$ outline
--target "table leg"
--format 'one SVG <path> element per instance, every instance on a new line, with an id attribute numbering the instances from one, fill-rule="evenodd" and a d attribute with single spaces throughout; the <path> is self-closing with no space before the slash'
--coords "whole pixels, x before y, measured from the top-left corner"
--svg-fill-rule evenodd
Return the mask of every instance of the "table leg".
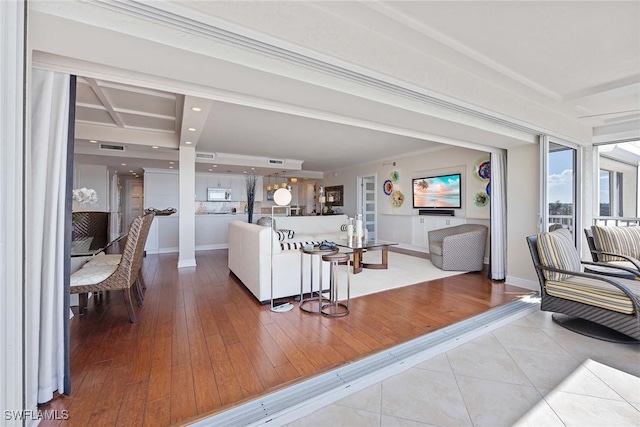
<path id="1" fill-rule="evenodd" d="M 362 249 L 360 248 L 355 248 L 353 254 L 353 273 L 356 274 L 362 272 L 363 265 L 362 262 Z"/>
<path id="2" fill-rule="evenodd" d="M 377 264 L 369 263 L 361 263 L 361 268 L 378 269 L 388 269 L 388 246 L 384 246 L 380 247 L 368 248 L 369 251 L 374 250 L 381 250 L 382 252 L 381 259 L 381 263 Z M 355 274 L 355 268 L 354 271 Z"/>

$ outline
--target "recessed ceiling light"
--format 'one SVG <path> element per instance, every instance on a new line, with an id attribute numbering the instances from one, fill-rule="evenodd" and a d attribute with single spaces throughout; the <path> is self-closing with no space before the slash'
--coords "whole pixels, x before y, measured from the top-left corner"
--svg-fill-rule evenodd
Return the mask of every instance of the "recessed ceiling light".
<path id="1" fill-rule="evenodd" d="M 121 163 L 121 166 L 126 166 L 126 163 Z"/>
<path id="2" fill-rule="evenodd" d="M 248 173 L 247 170 L 243 170 L 243 173 L 246 174 Z"/>
<path id="3" fill-rule="evenodd" d="M 95 140 L 91 140 L 88 142 L 93 143 L 97 143 L 97 141 Z"/>
<path id="4" fill-rule="evenodd" d="M 173 166 L 169 166 L 170 170 L 171 169 L 175 168 Z"/>
<path id="5" fill-rule="evenodd" d="M 213 167 L 216 168 L 217 166 L 219 166 L 214 164 Z"/>
<path id="6" fill-rule="evenodd" d="M 171 164 L 171 165 L 175 163 L 176 162 L 170 161 L 169 164 Z"/>
<path id="7" fill-rule="evenodd" d="M 199 112 L 202 111 L 202 108 L 198 107 L 192 107 L 191 110 L 195 112 Z"/>
<path id="8" fill-rule="evenodd" d="M 193 143 L 190 141 L 185 141 L 185 144 L 190 145 Z"/>
<path id="9" fill-rule="evenodd" d="M 160 147 L 156 146 L 152 146 L 153 149 L 157 149 Z"/>
<path id="10" fill-rule="evenodd" d="M 191 127 L 186 130 L 193 132 L 196 131 L 196 128 Z"/>
<path id="11" fill-rule="evenodd" d="M 207 170 L 212 171 L 214 170 L 211 168 Z"/>
<path id="12" fill-rule="evenodd" d="M 129 170 L 130 173 L 134 173 L 134 171 L 133 170 Z"/>

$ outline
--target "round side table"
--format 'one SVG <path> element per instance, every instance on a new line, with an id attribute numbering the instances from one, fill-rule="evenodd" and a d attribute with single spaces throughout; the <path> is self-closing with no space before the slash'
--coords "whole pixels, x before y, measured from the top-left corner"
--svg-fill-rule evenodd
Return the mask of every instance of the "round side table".
<path id="1" fill-rule="evenodd" d="M 341 253 L 334 254 L 322 255 L 322 260 L 330 263 L 330 288 L 328 302 L 321 304 L 321 313 L 330 317 L 339 317 L 347 315 L 349 312 L 350 290 L 350 277 L 349 270 L 350 258 L 349 254 Z M 346 284 L 347 296 L 345 300 L 339 301 L 338 265 L 346 265 Z"/>
<path id="2" fill-rule="evenodd" d="M 299 308 L 307 313 L 321 314 L 322 304 L 327 299 L 322 296 L 322 256 L 326 255 L 337 254 L 339 250 L 338 249 L 322 250 L 315 246 L 312 250 L 306 250 L 300 247 L 301 257 L 300 272 L 301 276 L 300 289 L 300 301 Z M 310 256 L 310 296 L 304 299 L 303 282 L 304 271 L 303 267 L 305 254 Z M 315 295 L 313 283 L 314 275 L 313 262 L 314 258 L 317 258 L 319 263 L 318 274 L 318 287 L 317 296 Z"/>

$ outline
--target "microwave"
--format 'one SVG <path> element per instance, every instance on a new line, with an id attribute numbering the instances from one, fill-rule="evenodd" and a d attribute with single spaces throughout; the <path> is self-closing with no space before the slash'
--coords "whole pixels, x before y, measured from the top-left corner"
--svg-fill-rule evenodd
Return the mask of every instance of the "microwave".
<path id="1" fill-rule="evenodd" d="M 227 201 L 231 199 L 231 190 L 227 188 L 207 188 L 207 201 Z"/>

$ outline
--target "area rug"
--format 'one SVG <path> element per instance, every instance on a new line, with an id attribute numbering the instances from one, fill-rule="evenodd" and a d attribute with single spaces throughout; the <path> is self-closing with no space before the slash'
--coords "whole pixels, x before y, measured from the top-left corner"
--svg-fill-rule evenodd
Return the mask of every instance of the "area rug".
<path id="1" fill-rule="evenodd" d="M 465 273 L 461 271 L 444 271 L 434 266 L 430 260 L 392 252 L 388 252 L 388 269 L 363 269 L 361 273 L 355 274 L 350 274 L 351 284 L 351 298 L 358 297 L 383 291 L 416 284 L 427 281 Z M 369 251 L 364 254 L 363 258 L 364 262 L 380 263 L 381 257 L 381 251 Z M 346 299 L 346 287 L 344 283 L 344 266 L 339 269 L 339 299 Z"/>

